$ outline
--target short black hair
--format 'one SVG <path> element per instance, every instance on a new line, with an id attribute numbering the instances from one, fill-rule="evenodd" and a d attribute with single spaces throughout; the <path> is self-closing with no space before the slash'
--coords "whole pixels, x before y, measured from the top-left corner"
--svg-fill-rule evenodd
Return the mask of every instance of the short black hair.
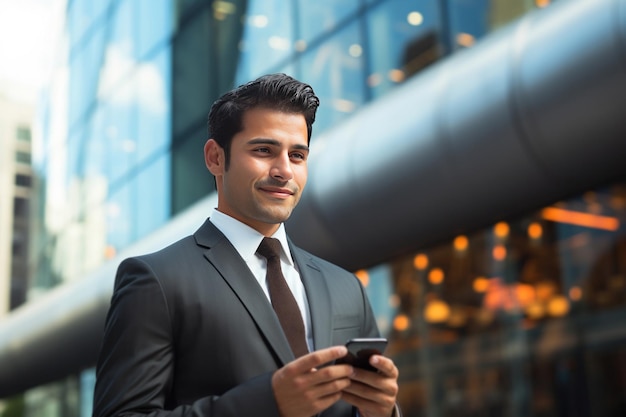
<path id="1" fill-rule="evenodd" d="M 225 93 L 213 103 L 208 116 L 208 122 L 209 138 L 213 139 L 224 149 L 226 160 L 226 169 L 229 165 L 230 155 L 230 145 L 233 137 L 243 129 L 243 116 L 246 111 L 255 108 L 264 108 L 289 113 L 302 114 L 306 121 L 308 137 L 306 142 L 310 142 L 312 132 L 312 126 L 315 120 L 316 112 L 319 105 L 319 100 L 310 85 L 299 81 L 285 74 L 280 73 L 265 75 Z"/>

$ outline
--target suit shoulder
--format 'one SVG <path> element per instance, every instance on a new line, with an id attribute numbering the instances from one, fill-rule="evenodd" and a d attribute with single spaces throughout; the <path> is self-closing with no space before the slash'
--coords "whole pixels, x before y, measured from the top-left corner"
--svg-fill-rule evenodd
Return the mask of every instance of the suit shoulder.
<path id="1" fill-rule="evenodd" d="M 162 272 L 166 272 L 173 268 L 175 269 L 177 265 L 183 264 L 192 257 L 197 256 L 198 248 L 192 236 L 187 236 L 161 249 L 151 253 L 143 254 L 126 258 L 120 264 L 119 269 L 123 270 L 129 266 L 140 264 L 145 266 L 152 270 Z"/>
<path id="2" fill-rule="evenodd" d="M 324 271 L 347 276 L 355 277 L 355 275 L 342 267 L 298 247 L 296 247 L 296 250 L 300 251 L 303 256 L 311 261 L 315 265 Z"/>

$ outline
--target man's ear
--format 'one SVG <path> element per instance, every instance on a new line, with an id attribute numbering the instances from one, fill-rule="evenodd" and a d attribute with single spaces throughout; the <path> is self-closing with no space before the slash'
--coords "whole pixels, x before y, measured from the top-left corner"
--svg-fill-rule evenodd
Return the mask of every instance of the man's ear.
<path id="1" fill-rule="evenodd" d="M 213 139 L 208 139 L 204 146 L 204 151 L 205 163 L 207 168 L 214 176 L 218 176 L 223 174 L 225 170 L 225 158 L 224 149 Z"/>

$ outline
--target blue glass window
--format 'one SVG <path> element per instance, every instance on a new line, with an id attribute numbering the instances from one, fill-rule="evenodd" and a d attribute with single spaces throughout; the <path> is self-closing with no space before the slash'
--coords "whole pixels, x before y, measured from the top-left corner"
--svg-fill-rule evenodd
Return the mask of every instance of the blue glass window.
<path id="1" fill-rule="evenodd" d="M 107 162 L 106 158 L 107 140 L 107 130 L 108 126 L 103 107 L 98 107 L 94 113 L 92 119 L 90 132 L 85 146 L 84 165 L 84 173 L 86 177 L 101 176 L 105 176 L 107 172 Z"/>
<path id="2" fill-rule="evenodd" d="M 112 0 L 76 0 L 69 2 L 67 17 L 67 24 L 70 42 L 70 46 L 72 50 L 81 43 L 88 34 L 90 27 L 93 27 L 94 22 L 100 18 Z"/>
<path id="3" fill-rule="evenodd" d="M 235 84 L 239 85 L 268 72 L 273 72 L 272 68 L 288 58 L 294 50 L 293 10 L 290 2 L 285 2 L 281 0 L 268 0 L 264 1 L 250 1 L 244 23 L 242 38 L 239 46 L 241 54 Z"/>
<path id="4" fill-rule="evenodd" d="M 135 239 L 139 239 L 163 224 L 168 220 L 170 213 L 170 186 L 171 182 L 170 177 L 170 154 L 162 154 L 147 166 L 142 168 L 138 176 L 134 179 L 135 195 L 135 202 L 133 216 L 136 234 Z"/>
<path id="5" fill-rule="evenodd" d="M 105 63 L 105 50 L 106 40 L 104 27 L 100 27 L 94 31 L 82 48 L 78 49 L 71 55 L 71 59 L 69 67 L 69 116 L 70 128 L 82 118 L 86 117 L 89 110 L 96 100 L 100 92 L 102 80 L 100 74 L 100 70 Z"/>
<path id="6" fill-rule="evenodd" d="M 472 46 L 476 40 L 480 39 L 489 31 L 490 25 L 490 18 L 497 13 L 495 9 L 507 9 L 507 6 L 491 6 L 489 0 L 449 0 L 448 10 L 449 10 L 450 31 L 452 48 L 455 49 Z M 513 9 L 520 9 L 518 5 L 512 6 L 518 1 L 512 1 L 508 8 Z"/>
<path id="7" fill-rule="evenodd" d="M 107 103 L 107 119 L 106 138 L 107 142 L 106 146 L 108 163 L 107 177 L 113 182 L 117 181 L 131 169 L 134 162 L 137 145 L 136 138 L 136 128 L 134 103 L 135 97 L 133 84 L 128 79 L 125 83 L 120 84 Z"/>
<path id="8" fill-rule="evenodd" d="M 316 121 L 316 129 L 318 133 L 344 119 L 355 111 L 365 100 L 365 81 L 363 59 L 363 47 L 358 24 L 354 22 L 341 30 L 318 47 L 307 52 L 302 58 L 302 80 L 312 85 L 321 102 Z"/>
<path id="9" fill-rule="evenodd" d="M 340 22 L 352 14 L 357 12 L 359 5 L 359 0 L 319 0 L 315 1 L 305 0 L 299 0 L 297 3 L 298 11 L 299 33 L 299 40 L 303 41 L 308 44 L 314 39 L 323 33 L 330 31 L 336 28 Z"/>
<path id="10" fill-rule="evenodd" d="M 130 183 L 124 183 L 122 187 L 112 191 L 107 200 L 106 207 L 106 224 L 107 244 L 119 251 L 134 241 L 133 236 L 133 218 L 132 214 L 134 210 L 133 190 Z"/>
<path id="11" fill-rule="evenodd" d="M 171 134 L 171 56 L 170 49 L 168 45 L 162 49 L 153 60 L 141 62 L 136 72 L 135 80 L 137 92 L 136 100 L 137 142 L 137 162 L 141 163 L 144 159 L 148 158 L 156 152 L 163 152 L 170 142 Z"/>
<path id="12" fill-rule="evenodd" d="M 158 44 L 171 36 L 173 24 L 172 7 L 173 2 L 168 0 L 139 0 L 133 3 L 137 10 L 135 12 L 138 17 L 136 20 L 136 25 L 138 33 L 137 40 L 138 45 L 137 50 L 137 56 L 143 58 Z"/>
<path id="13" fill-rule="evenodd" d="M 432 0 L 409 2 L 402 0 L 392 0 L 380 4 L 369 13 L 367 18 L 368 38 L 370 49 L 368 60 L 370 72 L 367 81 L 368 85 L 371 89 L 373 98 L 379 96 L 435 60 L 439 54 L 437 34 L 440 30 L 440 13 L 436 2 Z"/>

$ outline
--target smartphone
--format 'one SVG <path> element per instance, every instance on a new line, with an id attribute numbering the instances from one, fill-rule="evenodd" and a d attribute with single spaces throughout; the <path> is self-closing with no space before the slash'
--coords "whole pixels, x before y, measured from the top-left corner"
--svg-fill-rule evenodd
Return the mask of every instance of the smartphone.
<path id="1" fill-rule="evenodd" d="M 371 371 L 378 371 L 369 364 L 369 358 L 374 354 L 383 354 L 388 342 L 386 338 L 356 338 L 354 339 L 350 339 L 345 345 L 348 350 L 348 354 L 342 358 L 335 361 L 336 364 L 341 364 L 345 363 L 363 369 Z"/>

